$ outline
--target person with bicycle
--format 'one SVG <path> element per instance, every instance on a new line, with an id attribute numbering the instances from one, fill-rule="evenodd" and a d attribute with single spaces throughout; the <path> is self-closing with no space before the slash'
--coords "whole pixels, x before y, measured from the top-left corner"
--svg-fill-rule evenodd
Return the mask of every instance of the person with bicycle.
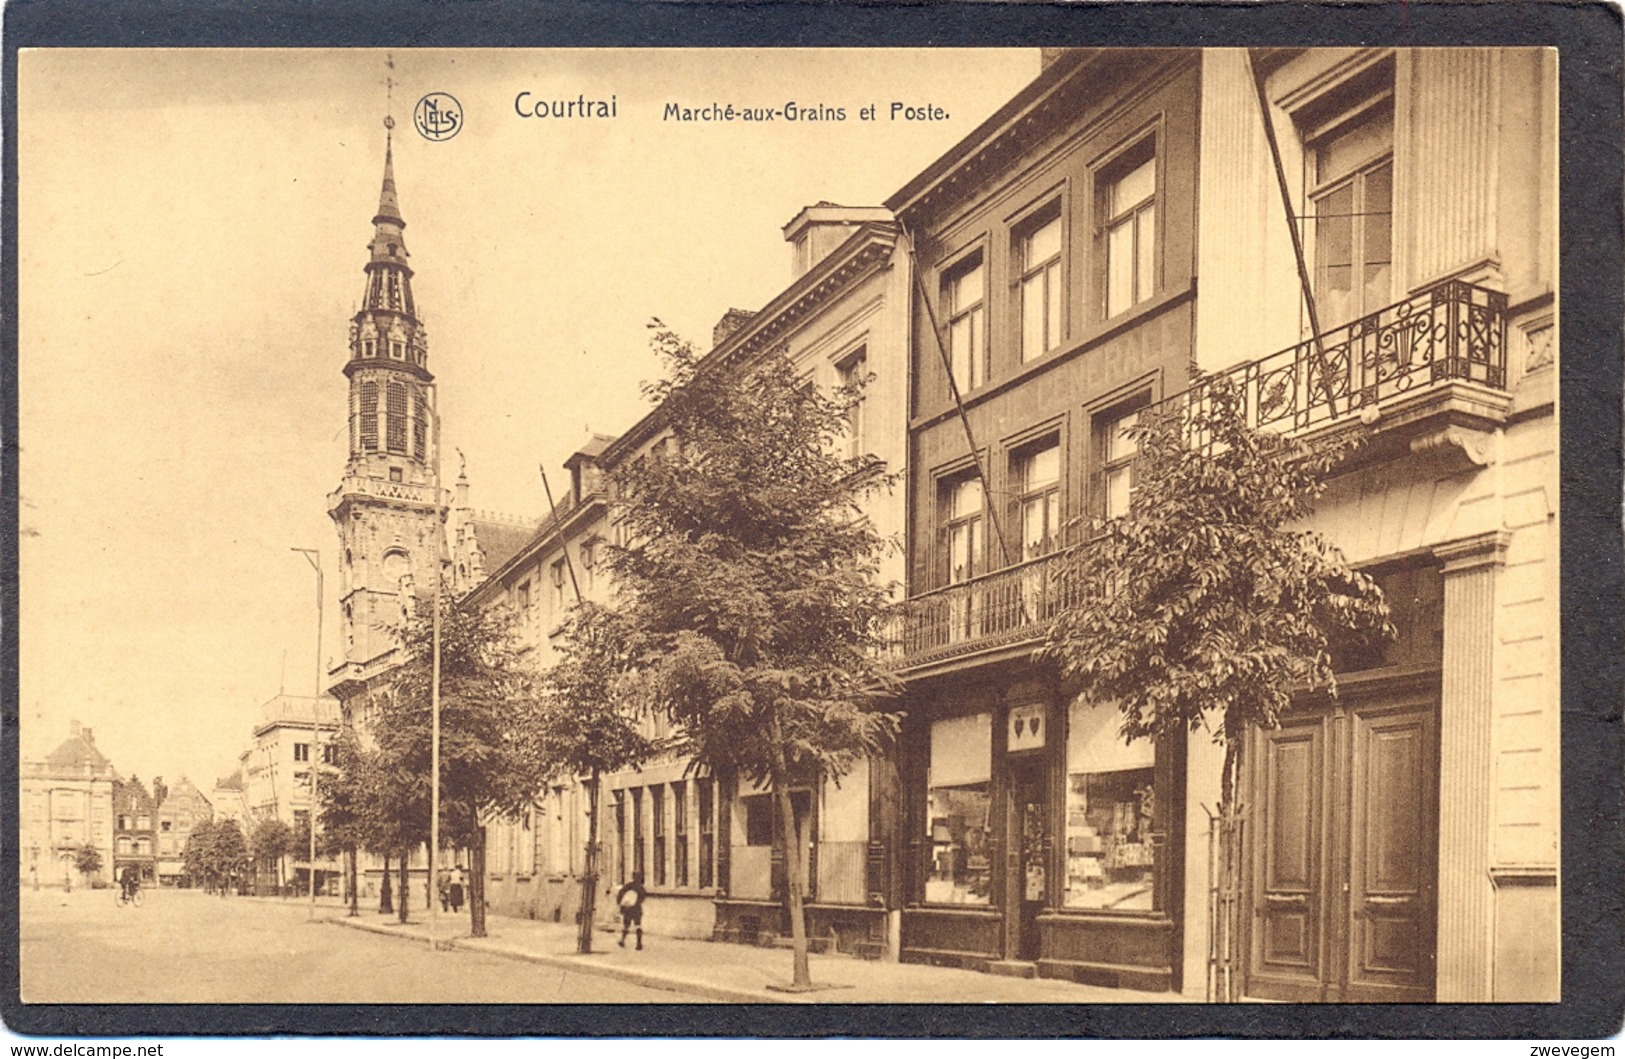
<path id="1" fill-rule="evenodd" d="M 126 865 L 122 873 L 120 881 L 121 891 L 121 901 L 125 903 L 132 903 L 137 900 L 140 884 L 138 872 L 134 865 Z"/>

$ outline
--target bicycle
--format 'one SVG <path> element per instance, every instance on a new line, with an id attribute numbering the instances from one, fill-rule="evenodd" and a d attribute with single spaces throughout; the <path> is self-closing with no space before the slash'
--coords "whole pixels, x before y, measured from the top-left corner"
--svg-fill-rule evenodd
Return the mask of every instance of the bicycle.
<path id="1" fill-rule="evenodd" d="M 142 889 L 138 887 L 127 890 L 121 887 L 118 891 L 116 899 L 117 903 L 120 908 L 131 905 L 139 907 L 142 903 Z"/>

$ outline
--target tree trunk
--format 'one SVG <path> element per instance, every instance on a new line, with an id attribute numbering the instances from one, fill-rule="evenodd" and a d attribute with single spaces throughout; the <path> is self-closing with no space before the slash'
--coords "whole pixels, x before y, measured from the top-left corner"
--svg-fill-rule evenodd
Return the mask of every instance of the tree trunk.
<path id="1" fill-rule="evenodd" d="M 390 873 L 391 863 L 391 856 L 386 853 L 383 857 L 383 866 L 382 881 L 380 889 L 380 901 L 378 910 L 380 914 L 390 914 L 394 911 L 392 901 L 392 886 Z"/>
<path id="2" fill-rule="evenodd" d="M 771 783 L 773 796 L 779 808 L 781 823 L 779 840 L 782 844 L 782 859 L 787 872 L 786 886 L 788 909 L 792 935 L 793 970 L 792 989 L 804 989 L 812 987 L 803 897 L 804 861 L 791 798 L 782 775 L 774 775 Z"/>
<path id="3" fill-rule="evenodd" d="M 358 852 L 352 844 L 347 851 L 347 865 L 349 876 L 349 916 L 354 917 L 359 916 L 359 893 Z"/>
<path id="4" fill-rule="evenodd" d="M 398 857 L 398 890 L 396 903 L 398 911 L 398 919 L 401 924 L 407 924 L 409 913 L 409 860 L 408 851 L 402 850 Z"/>
<path id="5" fill-rule="evenodd" d="M 578 917 L 578 954 L 586 955 L 592 952 L 592 934 L 594 926 L 599 844 L 598 839 L 598 824 L 601 781 L 598 770 L 593 770 L 588 782 L 589 816 L 588 834 L 585 847 L 583 872 L 580 880 L 581 896 Z"/>
<path id="6" fill-rule="evenodd" d="M 486 827 L 482 824 L 476 824 L 472 830 L 472 840 L 469 851 L 470 865 L 468 884 L 468 896 L 470 904 L 471 926 L 471 936 L 477 938 L 486 937 L 485 890 L 486 850 Z"/>

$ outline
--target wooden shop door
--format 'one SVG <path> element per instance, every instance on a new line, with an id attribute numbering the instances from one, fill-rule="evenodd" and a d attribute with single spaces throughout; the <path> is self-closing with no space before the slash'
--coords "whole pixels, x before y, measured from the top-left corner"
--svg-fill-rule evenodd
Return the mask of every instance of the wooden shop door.
<path id="1" fill-rule="evenodd" d="M 1246 993 L 1257 998 L 1309 1002 L 1420 1002 L 1433 998 L 1436 924 L 1438 738 L 1436 697 L 1353 703 L 1283 719 L 1278 730 L 1258 733 L 1250 746 L 1253 818 L 1250 834 Z"/>

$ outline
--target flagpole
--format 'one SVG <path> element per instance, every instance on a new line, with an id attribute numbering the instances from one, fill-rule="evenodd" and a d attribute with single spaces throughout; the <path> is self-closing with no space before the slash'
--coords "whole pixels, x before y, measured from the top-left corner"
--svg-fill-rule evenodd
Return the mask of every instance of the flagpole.
<path id="1" fill-rule="evenodd" d="M 426 888 L 428 892 L 430 913 L 430 947 L 433 952 L 439 948 L 438 889 L 438 855 L 440 826 L 440 697 L 441 649 L 441 607 L 444 576 L 443 563 L 445 512 L 441 487 L 441 427 L 437 400 L 434 409 L 433 479 L 436 519 L 434 577 L 432 607 L 431 740 L 431 815 Z"/>

